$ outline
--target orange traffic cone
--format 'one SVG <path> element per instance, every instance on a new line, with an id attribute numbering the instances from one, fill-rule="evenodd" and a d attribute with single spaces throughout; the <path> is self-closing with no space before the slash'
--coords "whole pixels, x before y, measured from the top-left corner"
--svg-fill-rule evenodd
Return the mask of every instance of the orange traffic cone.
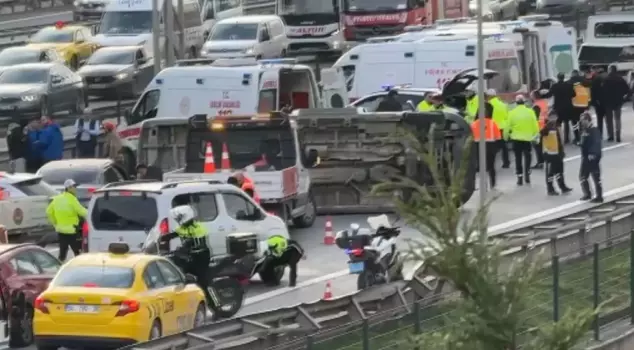
<path id="1" fill-rule="evenodd" d="M 223 143 L 222 149 L 221 162 L 221 168 L 223 172 L 229 172 L 231 171 L 231 167 L 229 155 L 226 143 Z"/>
<path id="2" fill-rule="evenodd" d="M 332 221 L 330 216 L 328 216 L 326 220 L 325 227 L 324 244 L 327 245 L 333 245 L 335 242 L 335 238 L 333 234 Z"/>
<path id="3" fill-rule="evenodd" d="M 326 284 L 325 290 L 322 299 L 324 300 L 328 300 L 332 299 L 333 296 L 331 288 L 331 283 L 329 280 Z"/>
<path id="4" fill-rule="evenodd" d="M 216 170 L 214 159 L 214 157 L 212 147 L 210 142 L 207 142 L 206 145 L 205 153 L 204 168 L 204 173 L 214 173 Z"/>

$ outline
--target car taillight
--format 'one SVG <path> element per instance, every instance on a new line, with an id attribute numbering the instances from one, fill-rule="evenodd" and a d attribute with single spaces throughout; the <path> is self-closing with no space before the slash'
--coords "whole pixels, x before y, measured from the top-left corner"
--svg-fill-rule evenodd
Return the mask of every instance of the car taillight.
<path id="1" fill-rule="evenodd" d="M 47 302 L 47 300 L 46 300 L 40 296 L 39 296 L 35 299 L 34 304 L 34 309 L 36 309 L 44 313 L 48 314 L 50 312 L 49 311 L 46 304 Z"/>
<path id="2" fill-rule="evenodd" d="M 167 218 L 165 218 L 160 222 L 159 229 L 161 235 L 165 235 L 169 233 L 169 222 Z"/>
<path id="3" fill-rule="evenodd" d="M 89 194 L 93 194 L 96 190 L 96 188 L 88 188 L 87 191 Z"/>
<path id="4" fill-rule="evenodd" d="M 89 226 L 87 222 L 85 220 L 82 225 L 82 250 L 85 252 L 89 251 L 88 250 L 88 242 L 89 230 Z"/>
<path id="5" fill-rule="evenodd" d="M 117 312 L 115 316 L 117 317 L 122 316 L 138 311 L 140 308 L 140 304 L 138 301 L 134 300 L 123 300 L 120 304 L 119 310 Z"/>

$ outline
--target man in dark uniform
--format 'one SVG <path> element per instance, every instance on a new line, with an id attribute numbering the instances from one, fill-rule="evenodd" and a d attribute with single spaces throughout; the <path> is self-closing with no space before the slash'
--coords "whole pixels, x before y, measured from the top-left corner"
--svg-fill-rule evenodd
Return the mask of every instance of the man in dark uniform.
<path id="1" fill-rule="evenodd" d="M 572 99 L 575 95 L 573 85 L 569 82 L 565 81 L 565 76 L 562 72 L 557 75 L 557 82 L 551 86 L 550 93 L 545 98 L 554 97 L 554 106 L 553 106 L 558 118 L 557 123 L 560 125 L 564 124 L 564 143 L 570 143 L 570 129 L 569 122 L 573 112 Z"/>
<path id="2" fill-rule="evenodd" d="M 629 92 L 629 87 L 624 78 L 619 75 L 615 66 L 610 66 L 608 75 L 604 79 L 602 87 L 603 88 L 602 99 L 602 104 L 604 105 L 606 114 L 606 126 L 608 137 L 608 141 L 612 141 L 621 142 L 621 112 L 622 106 Z"/>
<path id="3" fill-rule="evenodd" d="M 394 89 L 389 91 L 387 95 L 379 104 L 376 110 L 378 112 L 398 112 L 402 111 L 402 106 L 400 102 L 396 98 L 398 92 Z"/>
<path id="4" fill-rule="evenodd" d="M 580 123 L 581 129 L 581 163 L 579 177 L 583 194 L 582 200 L 590 200 L 594 203 L 603 203 L 601 176 L 600 178 L 600 163 L 602 152 L 602 138 L 598 129 L 593 125 L 591 116 L 588 112 L 584 112 L 581 117 Z M 588 179 L 590 177 L 592 178 L 595 188 L 595 196 L 593 199 Z"/>
<path id="5" fill-rule="evenodd" d="M 595 113 L 597 118 L 597 128 L 603 136 L 603 128 L 605 116 L 606 114 L 605 107 L 602 103 L 603 83 L 605 76 L 603 70 L 597 66 L 592 67 L 591 89 L 590 87 L 591 95 L 591 104 L 594 108 Z"/>

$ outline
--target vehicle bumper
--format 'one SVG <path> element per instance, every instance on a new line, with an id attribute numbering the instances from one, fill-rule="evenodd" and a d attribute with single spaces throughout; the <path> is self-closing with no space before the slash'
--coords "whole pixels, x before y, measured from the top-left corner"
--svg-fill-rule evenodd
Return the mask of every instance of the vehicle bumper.
<path id="1" fill-rule="evenodd" d="M 138 341 L 133 339 L 125 338 L 96 337 L 90 336 L 76 336 L 54 335 L 43 335 L 41 336 L 35 336 L 35 343 L 37 347 L 55 347 L 78 348 L 84 348 L 88 349 L 97 347 L 101 348 L 105 347 L 115 349 L 134 344 Z"/>
<path id="2" fill-rule="evenodd" d="M 211 52 L 207 53 L 201 53 L 201 57 L 209 59 L 222 59 L 243 58 L 256 57 L 259 55 L 256 53 L 252 54 L 248 54 L 243 52 Z"/>
<path id="3" fill-rule="evenodd" d="M 326 55 L 331 54 L 335 55 L 347 50 L 347 43 L 339 38 L 333 36 L 333 39 L 328 38 L 314 39 L 292 39 L 287 48 L 287 55 L 291 56 L 312 55 Z"/>
<path id="4" fill-rule="evenodd" d="M 101 95 L 112 94 L 118 92 L 127 92 L 127 90 L 123 91 L 119 90 L 122 88 L 131 88 L 133 80 L 128 79 L 123 80 L 118 80 L 113 82 L 101 84 L 86 84 L 88 93 L 90 95 Z"/>
<path id="5" fill-rule="evenodd" d="M 12 117 L 16 119 L 21 119 L 30 117 L 35 116 L 39 116 L 41 110 L 40 101 L 26 102 L 22 101 L 14 103 L 6 104 L 0 104 L 0 116 L 5 117 Z"/>

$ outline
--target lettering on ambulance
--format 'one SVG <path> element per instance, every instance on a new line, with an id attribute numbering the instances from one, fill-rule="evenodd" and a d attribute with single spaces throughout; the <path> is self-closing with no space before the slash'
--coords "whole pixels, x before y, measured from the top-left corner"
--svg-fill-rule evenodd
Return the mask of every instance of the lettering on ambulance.
<path id="1" fill-rule="evenodd" d="M 488 51 L 488 53 L 487 58 L 491 59 L 510 58 L 515 57 L 517 52 L 513 49 L 494 49 L 496 50 L 492 50 Z"/>
<path id="2" fill-rule="evenodd" d="M 442 89 L 447 82 L 451 80 L 454 76 L 462 71 L 461 69 L 441 68 L 432 68 L 425 70 L 425 75 L 430 76 L 435 79 L 436 85 L 437 88 Z"/>
<path id="3" fill-rule="evenodd" d="M 276 80 L 265 80 L 262 85 L 262 89 L 276 89 L 278 84 Z"/>
<path id="4" fill-rule="evenodd" d="M 130 127 L 119 131 L 119 137 L 123 139 L 138 138 L 141 132 L 141 128 L 139 127 Z"/>

